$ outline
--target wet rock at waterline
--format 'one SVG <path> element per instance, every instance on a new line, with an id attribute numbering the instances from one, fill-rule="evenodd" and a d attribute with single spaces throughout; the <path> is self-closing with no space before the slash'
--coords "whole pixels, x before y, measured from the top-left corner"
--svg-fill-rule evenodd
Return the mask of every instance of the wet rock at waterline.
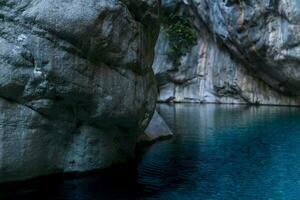
<path id="1" fill-rule="evenodd" d="M 164 120 L 156 110 L 150 122 L 145 131 L 144 135 L 141 135 L 138 141 L 140 143 L 151 143 L 160 139 L 168 138 L 173 136 L 173 132 L 171 131 L 169 127 Z"/>
<path id="2" fill-rule="evenodd" d="M 135 1 L 80 0 L 65 1 L 51 0 L 40 0 L 36 1 L 28 0 L 10 0 L 0 2 L 0 153 L 0 182 L 29 179 L 38 176 L 64 172 L 79 172 L 108 167 L 113 163 L 126 161 L 133 156 L 135 144 L 139 133 L 143 131 L 151 117 L 155 106 L 156 94 L 155 81 L 151 67 L 153 59 L 153 51 L 159 27 L 157 17 L 158 1 L 144 1 L 138 5 Z M 143 13 L 134 13 L 135 6 L 141 6 Z"/>

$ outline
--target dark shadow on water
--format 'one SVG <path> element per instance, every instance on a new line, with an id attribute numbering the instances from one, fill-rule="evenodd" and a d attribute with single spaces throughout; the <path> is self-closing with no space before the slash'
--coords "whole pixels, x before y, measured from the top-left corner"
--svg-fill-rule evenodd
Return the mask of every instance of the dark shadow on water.
<path id="1" fill-rule="evenodd" d="M 0 185 L 0 199 L 9 199 L 24 200 L 39 199 L 43 200 L 45 199 L 49 200 L 58 199 L 74 200 L 96 199 L 134 199 L 138 194 L 136 193 L 138 185 L 137 185 L 135 180 L 136 174 L 136 166 L 135 162 L 127 164 L 122 164 L 109 169 L 96 171 L 83 174 L 76 174 L 56 175 L 47 177 L 43 177 L 23 182 L 12 183 L 4 185 Z"/>
<path id="2" fill-rule="evenodd" d="M 239 199 L 246 200 L 283 199 L 292 200 L 300 199 L 300 109 L 293 107 L 263 107 L 249 106 L 185 104 L 171 105 L 159 104 L 158 109 L 176 135 L 172 139 L 156 143 L 147 148 L 137 161 L 110 169 L 75 178 L 63 176 L 40 179 L 32 182 L 0 186 L 0 199 L 49 199 L 53 200 L 60 199 L 68 200 L 129 199 L 169 199 L 173 200 L 198 199 L 232 200 Z"/>

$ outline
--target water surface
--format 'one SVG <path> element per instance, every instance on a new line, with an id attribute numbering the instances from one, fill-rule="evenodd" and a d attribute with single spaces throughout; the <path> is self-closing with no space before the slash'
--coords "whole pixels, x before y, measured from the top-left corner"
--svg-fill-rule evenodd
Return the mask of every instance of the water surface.
<path id="1" fill-rule="evenodd" d="M 156 143 L 148 148 L 141 158 L 130 165 L 80 178 L 71 178 L 48 179 L 24 185 L 12 186 L 0 189 L 0 199 L 64 199 L 77 200 L 120 199 L 140 199 L 153 200 L 157 199 L 168 200 L 202 199 L 217 200 L 233 200 L 237 199 L 246 200 L 272 200 L 296 200 L 300 199 L 300 109 L 292 107 L 272 107 L 265 106 L 257 107 L 226 105 L 207 105 L 189 104 L 167 105 L 158 105 L 159 111 L 176 135 L 172 139 Z"/>

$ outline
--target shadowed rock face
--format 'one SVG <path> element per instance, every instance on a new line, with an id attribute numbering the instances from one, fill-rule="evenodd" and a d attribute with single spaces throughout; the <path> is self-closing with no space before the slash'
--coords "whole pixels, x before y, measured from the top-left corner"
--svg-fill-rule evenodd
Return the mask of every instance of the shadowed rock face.
<path id="1" fill-rule="evenodd" d="M 180 66 L 175 66 L 167 56 L 169 44 L 165 28 L 162 28 L 156 48 L 156 55 L 153 67 L 160 86 L 159 100 L 164 101 L 169 100 L 183 102 L 243 103 L 258 104 L 299 105 L 300 83 L 299 36 L 300 14 L 300 1 L 293 0 L 263 1 L 196 0 L 174 1 L 164 0 L 162 4 L 166 11 L 187 15 L 198 34 L 197 44 L 185 55 L 180 58 Z"/>
<path id="2" fill-rule="evenodd" d="M 155 0 L 143 1 L 138 5 L 136 1 L 78 0 L 65 1 L 57 0 L 0 0 L 0 145 L 0 182 L 28 179 L 37 176 L 63 172 L 85 171 L 107 167 L 116 162 L 122 162 L 132 157 L 136 139 L 148 123 L 154 110 L 156 97 L 156 88 L 153 73 L 151 69 L 154 45 L 158 31 L 157 14 L 158 4 Z M 144 13 L 135 13 L 133 8 L 139 7 Z"/>

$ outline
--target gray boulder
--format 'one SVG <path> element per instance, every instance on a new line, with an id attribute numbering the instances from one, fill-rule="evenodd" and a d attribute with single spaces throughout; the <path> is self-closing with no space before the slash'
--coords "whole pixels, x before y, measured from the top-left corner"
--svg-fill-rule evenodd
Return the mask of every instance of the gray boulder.
<path id="1" fill-rule="evenodd" d="M 81 0 L 62 1 L 58 0 L 0 0 L 0 139 L 0 182 L 29 179 L 38 176 L 64 172 L 81 172 L 108 167 L 117 162 L 123 162 L 132 158 L 138 134 L 143 131 L 151 117 L 154 110 L 156 97 L 156 89 L 154 77 L 151 67 L 153 59 L 153 51 L 159 27 L 157 20 L 158 5 L 157 1 L 143 1 L 142 6 L 135 1 Z M 134 6 L 141 6 L 142 14 L 134 13 Z"/>

